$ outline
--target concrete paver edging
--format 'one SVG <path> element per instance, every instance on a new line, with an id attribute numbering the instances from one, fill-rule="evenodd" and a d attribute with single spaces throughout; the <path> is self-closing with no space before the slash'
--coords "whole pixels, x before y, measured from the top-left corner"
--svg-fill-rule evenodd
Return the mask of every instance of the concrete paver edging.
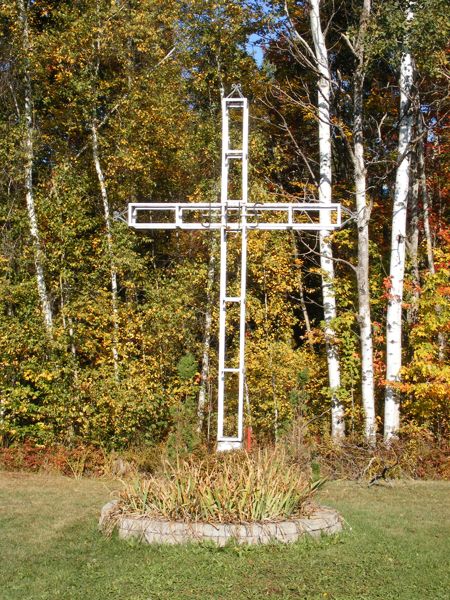
<path id="1" fill-rule="evenodd" d="M 265 544 L 275 541 L 291 543 L 306 535 L 313 537 L 318 537 L 323 534 L 334 534 L 342 531 L 342 519 L 336 510 L 325 507 L 317 507 L 309 516 L 301 518 L 277 522 L 232 524 L 220 523 L 190 523 L 170 521 L 143 516 L 129 515 L 118 515 L 116 525 L 120 539 L 136 539 L 144 543 L 180 544 L 190 542 L 213 542 L 219 546 L 223 546 L 232 539 L 239 544 Z M 111 513 L 115 512 L 118 500 L 110 502 L 103 507 L 99 522 L 99 528 L 103 529 L 108 520 Z"/>

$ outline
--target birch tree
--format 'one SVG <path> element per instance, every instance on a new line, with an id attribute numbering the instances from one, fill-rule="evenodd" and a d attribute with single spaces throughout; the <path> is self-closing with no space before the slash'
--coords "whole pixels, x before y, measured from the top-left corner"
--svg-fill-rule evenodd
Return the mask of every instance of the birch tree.
<path id="1" fill-rule="evenodd" d="M 411 160 L 409 150 L 412 138 L 413 123 L 412 96 L 413 89 L 414 69 L 412 55 L 408 48 L 408 37 L 406 33 L 405 42 L 405 48 L 401 56 L 399 82 L 400 93 L 398 151 L 399 161 L 396 173 L 391 237 L 390 258 L 389 293 L 386 322 L 386 381 L 384 427 L 384 436 L 387 441 L 395 436 L 400 426 L 400 399 L 397 385 L 401 379 L 402 355 L 402 309 L 405 266 L 406 228 L 407 220 L 407 208 L 410 180 L 410 164 Z M 414 3 L 409 1 L 406 18 L 409 25 L 414 17 Z"/>
<path id="2" fill-rule="evenodd" d="M 22 28 L 21 32 L 24 61 L 23 71 L 24 87 L 24 112 L 25 128 L 24 151 L 25 162 L 24 167 L 24 178 L 27 210 L 31 237 L 32 241 L 37 285 L 45 327 L 48 334 L 52 337 L 53 329 L 53 320 L 50 300 L 47 290 L 44 271 L 44 254 L 41 243 L 35 204 L 33 182 L 33 166 L 34 154 L 33 139 L 34 135 L 32 90 L 30 70 L 30 45 L 28 15 L 28 4 L 23 0 L 18 0 L 19 17 Z"/>
<path id="3" fill-rule="evenodd" d="M 119 327 L 118 320 L 119 316 L 118 305 L 117 269 L 114 260 L 114 255 L 110 208 L 107 189 L 104 175 L 99 156 L 98 131 L 97 119 L 94 114 L 91 125 L 92 143 L 92 154 L 101 194 L 102 199 L 106 232 L 106 237 L 110 266 L 111 294 L 111 298 L 113 325 L 113 329 L 112 352 L 114 369 L 116 377 L 118 377 L 119 362 L 118 345 L 118 339 Z"/>
<path id="4" fill-rule="evenodd" d="M 309 3 L 309 27 L 313 42 L 312 48 L 296 28 L 291 18 L 287 2 L 283 5 L 292 37 L 290 43 L 293 56 L 301 66 L 307 66 L 317 78 L 317 107 L 315 111 L 318 125 L 319 157 L 318 200 L 320 204 L 328 204 L 332 202 L 332 151 L 331 128 L 331 75 L 325 38 L 321 23 L 320 0 L 314 0 Z M 334 274 L 333 253 L 330 235 L 331 231 L 326 228 L 331 222 L 327 210 L 320 213 L 320 224 L 323 228 L 319 234 L 319 241 L 325 340 L 328 371 L 328 381 L 331 394 L 331 423 L 332 437 L 337 440 L 345 436 L 344 408 L 339 398 L 339 390 L 341 386 L 341 372 L 333 322 L 337 315 L 334 285 Z M 297 151 L 305 163 L 314 181 L 317 181 L 308 160 L 292 135 L 285 121 L 284 127 L 294 144 Z M 290 94 L 279 90 L 281 95 L 293 100 Z M 298 102 L 301 106 L 305 106 L 302 100 L 296 98 L 293 102 Z"/>
<path id="5" fill-rule="evenodd" d="M 106 182 L 100 159 L 98 131 L 99 126 L 97 117 L 98 103 L 98 95 L 97 90 L 94 96 L 94 104 L 92 112 L 91 128 L 92 156 L 99 185 L 102 199 L 104 220 L 106 232 L 106 238 L 109 263 L 111 290 L 111 300 L 113 331 L 112 340 L 112 354 L 115 377 L 118 379 L 119 366 L 119 354 L 118 350 L 119 336 L 119 320 L 118 297 L 117 270 L 114 257 L 114 253 L 112 229 L 111 213 Z M 102 25 L 100 19 L 100 9 L 98 1 L 96 5 L 96 10 L 98 22 L 98 34 L 93 44 L 93 48 L 95 56 L 93 85 L 96 89 L 98 85 L 100 62 L 100 54 L 101 48 L 100 33 L 102 30 Z"/>
<path id="6" fill-rule="evenodd" d="M 318 118 L 320 163 L 319 194 L 319 204 L 329 204 L 332 200 L 332 155 L 330 109 L 331 85 L 331 76 L 325 39 L 320 20 L 320 0 L 310 0 L 310 24 L 313 41 L 315 58 L 318 75 Z M 337 348 L 333 340 L 335 333 L 333 327 L 333 321 L 336 317 L 336 302 L 333 284 L 334 278 L 333 252 L 330 237 L 330 232 L 325 229 L 319 232 L 320 240 L 320 262 L 322 273 L 322 289 L 324 309 L 325 332 L 329 382 L 332 395 L 331 403 L 332 427 L 332 436 L 337 439 L 345 436 L 344 409 L 338 397 L 340 385 L 340 366 Z M 320 214 L 320 225 L 325 228 L 330 224 L 330 217 L 326 210 Z"/>
<path id="7" fill-rule="evenodd" d="M 374 387 L 373 345 L 369 280 L 369 227 L 371 208 L 367 198 L 367 172 L 364 154 L 364 140 L 363 125 L 364 121 L 363 90 L 366 73 L 366 49 L 367 29 L 371 11 L 371 0 L 364 0 L 360 16 L 358 33 L 354 42 L 350 45 L 356 60 L 356 65 L 353 78 L 353 108 L 354 112 L 353 125 L 353 156 L 356 210 L 357 216 L 358 252 L 358 260 L 356 269 L 358 301 L 358 317 L 360 333 L 361 357 L 361 391 L 365 422 L 365 436 L 369 443 L 374 443 L 376 430 Z"/>

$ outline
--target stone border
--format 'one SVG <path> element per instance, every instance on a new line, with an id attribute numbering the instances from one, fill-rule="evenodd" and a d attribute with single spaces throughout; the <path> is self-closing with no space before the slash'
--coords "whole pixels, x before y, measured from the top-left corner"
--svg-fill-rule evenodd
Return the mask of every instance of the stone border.
<path id="1" fill-rule="evenodd" d="M 336 510 L 325 507 L 317 507 L 310 516 L 297 519 L 271 523 L 228 524 L 194 523 L 174 522 L 137 516 L 118 515 L 116 523 L 119 539 L 136 539 L 142 543 L 177 544 L 192 542 L 212 542 L 222 547 L 231 540 L 235 540 L 237 544 L 265 544 L 275 541 L 291 543 L 306 535 L 313 537 L 319 537 L 323 534 L 335 534 L 342 530 L 342 519 Z M 118 500 L 107 503 L 102 509 L 99 524 L 99 529 L 104 529 L 110 515 L 117 510 Z"/>

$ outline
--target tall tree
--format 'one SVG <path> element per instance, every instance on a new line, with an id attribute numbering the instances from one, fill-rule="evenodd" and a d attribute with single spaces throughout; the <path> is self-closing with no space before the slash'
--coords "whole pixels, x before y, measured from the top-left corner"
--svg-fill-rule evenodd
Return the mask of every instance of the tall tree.
<path id="1" fill-rule="evenodd" d="M 100 158 L 98 122 L 97 112 L 101 109 L 98 96 L 100 60 L 101 47 L 102 41 L 100 36 L 103 29 L 100 4 L 97 0 L 96 6 L 97 29 L 98 33 L 93 42 L 94 63 L 93 70 L 93 87 L 95 91 L 93 101 L 91 128 L 92 144 L 92 155 L 102 199 L 109 264 L 111 287 L 111 301 L 113 332 L 112 339 L 112 351 L 113 363 L 116 380 L 118 379 L 119 367 L 119 353 L 118 349 L 119 341 L 119 312 L 117 270 L 115 262 L 112 229 L 110 201 L 108 195 L 107 186 Z"/>
<path id="2" fill-rule="evenodd" d="M 53 318 L 50 300 L 47 289 L 44 270 L 44 254 L 41 243 L 35 203 L 33 180 L 33 170 L 34 152 L 33 139 L 35 134 L 33 116 L 33 107 L 32 88 L 30 70 L 30 56 L 31 50 L 28 15 L 29 5 L 28 0 L 18 0 L 18 13 L 21 27 L 23 58 L 24 104 L 23 112 L 25 124 L 24 147 L 24 180 L 30 232 L 33 248 L 37 285 L 45 327 L 49 335 L 52 336 L 53 330 Z"/>
<path id="3" fill-rule="evenodd" d="M 365 419 L 365 436 L 370 443 L 374 443 L 376 431 L 373 356 L 373 343 L 370 298 L 369 267 L 369 227 L 371 207 L 367 197 L 367 172 L 364 153 L 364 84 L 367 67 L 366 51 L 367 37 L 367 32 L 371 11 L 371 0 L 364 0 L 360 15 L 358 31 L 352 46 L 356 61 L 353 79 L 353 154 L 358 242 L 358 257 L 356 271 L 357 276 L 358 310 L 358 317 L 360 332 L 361 358 L 361 383 L 362 401 Z"/>
<path id="4" fill-rule="evenodd" d="M 118 377 L 119 365 L 119 356 L 118 347 L 119 323 L 117 269 L 115 263 L 112 231 L 111 212 L 106 183 L 100 159 L 98 135 L 98 121 L 94 110 L 91 126 L 92 140 L 92 154 L 101 194 L 103 206 L 107 246 L 110 265 L 111 293 L 112 316 L 113 326 L 112 352 L 114 369 L 116 377 Z"/>
<path id="5" fill-rule="evenodd" d="M 320 162 L 319 171 L 319 204 L 329 204 L 332 200 L 332 160 L 330 103 L 331 91 L 331 73 L 328 60 L 328 53 L 321 23 L 320 0 L 310 0 L 310 24 L 313 41 L 316 64 L 318 75 L 318 90 L 317 94 L 318 108 L 318 126 Z M 334 341 L 333 321 L 336 317 L 336 301 L 334 289 L 334 273 L 333 254 L 330 236 L 330 232 L 325 229 L 330 222 L 330 217 L 327 211 L 322 211 L 320 218 L 320 223 L 323 228 L 320 232 L 320 261 L 322 273 L 322 289 L 324 309 L 325 330 L 329 383 L 332 395 L 332 436 L 337 440 L 345 435 L 344 409 L 339 399 L 340 377 L 340 366 L 337 347 Z"/>
<path id="6" fill-rule="evenodd" d="M 280 75 L 284 74 L 285 81 L 274 85 L 274 94 L 281 107 L 268 104 L 281 122 L 280 129 L 286 133 L 294 148 L 294 152 L 301 165 L 289 166 L 289 178 L 294 177 L 299 178 L 300 168 L 304 173 L 305 177 L 313 182 L 304 184 L 304 194 L 310 197 L 312 188 L 320 204 L 329 204 L 332 200 L 332 147 L 331 86 L 333 78 L 329 62 L 328 52 L 321 20 L 321 2 L 300 3 L 292 9 L 295 13 L 295 18 L 286 1 L 283 8 L 288 32 L 282 29 L 279 35 L 280 49 L 284 46 L 287 51 L 285 57 L 293 58 L 300 73 L 298 78 L 293 74 L 285 58 L 277 57 L 280 62 Z M 341 368 L 335 326 L 335 320 L 337 315 L 335 289 L 334 260 L 330 231 L 326 226 L 330 224 L 329 215 L 325 210 L 320 215 L 320 223 L 323 229 L 319 232 L 319 248 L 325 345 L 328 368 L 328 387 L 331 398 L 331 426 L 333 438 L 337 440 L 345 435 L 344 407 L 340 397 L 341 389 Z M 311 158 L 311 152 L 304 148 L 304 143 L 299 143 L 296 138 L 297 129 L 301 129 L 303 136 L 306 125 L 312 125 L 307 133 L 318 141 L 318 162 Z M 310 96 L 305 69 L 313 76 L 316 101 Z M 297 123 L 293 123 L 292 111 L 295 106 Z M 299 120 L 301 114 L 305 120 L 300 124 Z M 298 92 L 299 81 L 303 90 Z M 307 39 L 312 39 L 312 46 Z M 318 177 L 314 174 L 318 169 Z"/>
<path id="7" fill-rule="evenodd" d="M 402 313 L 406 236 L 407 208 L 410 180 L 410 148 L 412 137 L 414 115 L 412 99 L 414 79 L 414 67 L 413 60 L 409 47 L 409 37 L 407 31 L 404 42 L 404 50 L 401 57 L 399 78 L 400 98 L 398 134 L 398 165 L 396 174 L 392 222 L 390 258 L 389 285 L 389 295 L 386 322 L 386 380 L 384 430 L 384 434 L 386 441 L 395 436 L 400 426 L 400 399 L 398 385 L 401 379 L 402 355 Z M 414 17 L 414 2 L 409 2 L 406 15 L 406 21 L 409 25 Z"/>

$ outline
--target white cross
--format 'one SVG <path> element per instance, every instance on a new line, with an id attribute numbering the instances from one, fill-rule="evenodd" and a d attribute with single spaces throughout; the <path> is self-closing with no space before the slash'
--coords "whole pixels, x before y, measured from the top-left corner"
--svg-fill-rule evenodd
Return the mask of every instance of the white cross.
<path id="1" fill-rule="evenodd" d="M 128 208 L 128 225 L 136 229 L 153 230 L 220 230 L 220 293 L 218 391 L 217 447 L 218 451 L 241 448 L 243 443 L 244 421 L 246 286 L 248 232 L 252 230 L 321 230 L 330 231 L 341 226 L 341 208 L 339 203 L 248 203 L 248 132 L 249 112 L 247 99 L 242 96 L 237 85 L 229 96 L 222 99 L 222 144 L 221 203 L 129 203 Z M 227 232 L 241 233 L 241 254 L 240 287 L 238 296 L 229 296 L 228 291 L 229 278 L 227 272 Z M 240 304 L 239 347 L 239 367 L 232 367 L 226 364 L 226 316 L 228 304 Z M 237 424 L 235 435 L 224 435 L 224 418 L 227 400 L 225 396 L 226 378 L 237 374 L 238 380 Z M 240 198 L 229 199 L 230 169 L 241 164 L 241 183 Z M 234 117 L 242 117 L 238 129 L 240 141 L 230 141 L 230 112 L 235 110 Z M 266 220 L 271 216 L 278 220 Z"/>

